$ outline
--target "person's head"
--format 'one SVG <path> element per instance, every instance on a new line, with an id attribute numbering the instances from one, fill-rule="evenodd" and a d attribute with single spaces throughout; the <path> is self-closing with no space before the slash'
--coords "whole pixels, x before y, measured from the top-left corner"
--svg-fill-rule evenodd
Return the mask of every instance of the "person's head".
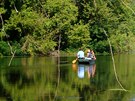
<path id="1" fill-rule="evenodd" d="M 80 52 L 82 49 L 83 48 L 79 48 Z"/>
<path id="2" fill-rule="evenodd" d="M 92 49 L 91 52 L 94 52 Z"/>
<path id="3" fill-rule="evenodd" d="M 87 51 L 89 54 L 90 50 L 90 49 L 88 49 Z"/>

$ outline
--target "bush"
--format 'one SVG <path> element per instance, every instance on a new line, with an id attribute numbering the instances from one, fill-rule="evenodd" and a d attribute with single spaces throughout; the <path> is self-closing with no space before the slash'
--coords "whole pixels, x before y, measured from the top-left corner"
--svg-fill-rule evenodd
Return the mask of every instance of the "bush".
<path id="1" fill-rule="evenodd" d="M 11 55 L 10 50 L 10 49 L 7 43 L 3 41 L 0 41 L 0 51 L 1 55 L 7 56 Z"/>

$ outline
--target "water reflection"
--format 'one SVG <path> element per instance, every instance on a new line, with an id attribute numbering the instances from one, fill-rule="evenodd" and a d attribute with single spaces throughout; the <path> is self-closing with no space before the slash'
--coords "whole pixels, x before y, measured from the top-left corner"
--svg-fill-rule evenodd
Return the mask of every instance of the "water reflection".
<path id="1" fill-rule="evenodd" d="M 0 93 L 0 101 L 127 101 L 134 100 L 135 82 L 134 74 L 135 68 L 134 59 L 135 56 L 132 57 L 132 59 L 127 59 L 127 55 L 124 59 L 124 57 L 120 58 L 117 57 L 116 64 L 118 76 L 123 85 L 131 91 L 131 92 L 132 93 L 115 90 L 120 88 L 115 78 L 111 60 L 112 59 L 108 56 L 98 56 L 96 62 L 97 63 L 92 65 L 80 64 L 71 64 L 71 61 L 74 59 L 70 57 L 60 57 L 60 62 L 58 65 L 58 58 L 56 57 L 40 57 L 22 58 L 18 57 L 14 58 L 10 67 L 8 65 L 10 58 L 0 58 Z M 58 75 L 58 66 L 60 66 L 60 78 Z M 57 82 L 59 78 L 60 82 Z M 56 94 L 56 90 L 57 92 L 57 96 L 55 96 Z M 114 90 L 109 90 L 111 89 L 116 89 Z"/>
<path id="2" fill-rule="evenodd" d="M 84 78 L 85 69 L 83 64 L 79 64 L 78 67 L 78 77 L 80 78 Z"/>
<path id="3" fill-rule="evenodd" d="M 94 65 L 90 65 L 88 68 L 88 78 L 92 78 L 91 77 L 93 78 L 95 76 L 96 68 L 96 64 L 92 64 Z"/>
<path id="4" fill-rule="evenodd" d="M 95 76 L 96 68 L 96 64 L 72 64 L 72 67 L 73 71 L 77 71 L 78 78 L 84 78 L 87 74 L 87 78 L 93 78 Z"/>

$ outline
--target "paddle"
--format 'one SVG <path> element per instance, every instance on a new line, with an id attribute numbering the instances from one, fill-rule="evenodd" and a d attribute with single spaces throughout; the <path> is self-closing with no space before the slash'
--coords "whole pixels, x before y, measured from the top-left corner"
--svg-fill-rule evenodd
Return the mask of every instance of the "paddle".
<path id="1" fill-rule="evenodd" d="M 73 63 L 73 64 L 77 62 L 78 59 L 77 58 L 71 62 Z"/>

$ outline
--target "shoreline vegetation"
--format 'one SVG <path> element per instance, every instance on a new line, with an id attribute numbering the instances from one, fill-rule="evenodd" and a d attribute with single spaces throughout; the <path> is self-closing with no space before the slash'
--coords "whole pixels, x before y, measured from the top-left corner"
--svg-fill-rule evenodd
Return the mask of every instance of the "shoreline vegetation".
<path id="1" fill-rule="evenodd" d="M 105 0 L 107 1 L 101 0 L 97 1 L 89 0 L 48 0 L 34 1 L 28 0 L 24 1 L 20 0 L 2 0 L 0 3 L 0 56 L 41 56 L 58 55 L 57 50 L 60 50 L 62 55 L 67 55 L 65 54 L 71 55 L 76 53 L 79 48 L 85 49 L 89 48 L 93 50 L 97 54 L 101 54 L 108 55 L 110 52 L 110 47 L 108 42 L 108 38 L 110 41 L 111 47 L 114 54 L 119 54 L 129 52 L 129 53 L 135 50 L 135 4 L 134 0 L 115 0 L 115 2 L 112 0 Z"/>
<path id="2" fill-rule="evenodd" d="M 33 55 L 34 56 L 28 55 L 19 55 L 21 56 L 14 54 L 13 58 L 14 57 L 34 57 L 39 56 L 37 57 L 51 56 L 58 57 L 59 55 L 58 54 L 58 50 L 56 50 L 51 52 L 47 55 L 45 55 L 41 54 L 43 55 L 39 54 Z M 76 55 L 78 51 L 79 50 L 65 51 L 61 51 L 60 49 L 60 56 L 63 56 L 61 57 L 66 56 L 72 56 L 76 57 Z M 132 51 L 130 52 L 117 53 L 113 53 L 114 55 L 121 54 L 135 54 L 135 51 Z M 111 55 L 111 54 L 106 52 L 100 53 L 95 52 L 95 55 Z M 12 57 L 12 55 L 6 56 L 5 54 L 5 56 L 1 54 L 0 53 L 0 57 Z M 85 53 L 86 56 L 86 51 L 84 51 Z"/>

